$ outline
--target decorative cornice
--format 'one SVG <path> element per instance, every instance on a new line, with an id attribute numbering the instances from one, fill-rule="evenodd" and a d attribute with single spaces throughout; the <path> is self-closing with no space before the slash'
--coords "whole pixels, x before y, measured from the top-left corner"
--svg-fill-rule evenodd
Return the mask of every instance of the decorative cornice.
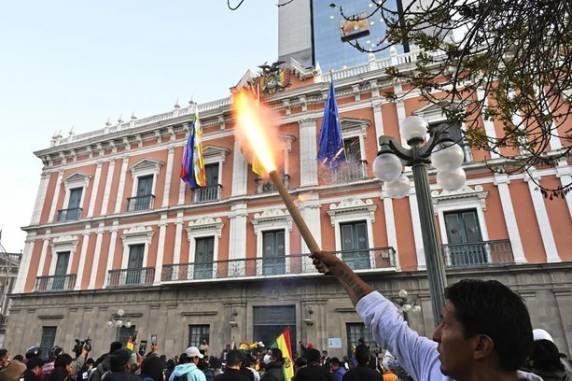
<path id="1" fill-rule="evenodd" d="M 122 240 L 129 240 L 139 238 L 145 238 L 149 243 L 153 235 L 153 230 L 151 226 L 143 226 L 139 225 L 123 231 Z"/>
<path id="2" fill-rule="evenodd" d="M 206 234 L 211 233 L 219 238 L 221 236 L 222 228 L 224 224 L 221 218 L 216 218 L 205 216 L 192 220 L 188 222 L 188 228 L 189 241 L 194 236 L 205 233 Z"/>
<path id="3" fill-rule="evenodd" d="M 263 227 L 266 227 L 270 225 L 280 225 L 282 226 L 287 225 L 289 230 L 293 229 L 292 228 L 292 222 L 291 217 L 288 212 L 284 209 L 280 208 L 273 208 L 262 211 L 264 212 L 254 214 L 254 215 L 251 221 L 256 231 Z"/>
<path id="4" fill-rule="evenodd" d="M 334 226 L 337 219 L 341 217 L 350 216 L 368 216 L 372 222 L 375 222 L 375 211 L 377 207 L 371 199 L 364 200 L 358 198 L 350 197 L 337 204 L 334 203 L 330 204 L 328 212 L 330 216 L 332 225 Z"/>
<path id="5" fill-rule="evenodd" d="M 436 190 L 431 193 L 432 197 L 434 206 L 437 207 L 442 203 L 447 201 L 465 199 L 471 198 L 479 200 L 484 211 L 486 208 L 486 199 L 488 194 L 481 185 L 477 185 L 473 188 L 465 184 L 460 190 L 454 191 L 445 191 L 447 190 L 438 191 Z"/>

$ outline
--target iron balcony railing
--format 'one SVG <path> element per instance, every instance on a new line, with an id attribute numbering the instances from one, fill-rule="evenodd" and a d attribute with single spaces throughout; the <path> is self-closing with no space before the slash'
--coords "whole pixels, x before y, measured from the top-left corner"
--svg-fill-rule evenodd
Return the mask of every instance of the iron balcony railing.
<path id="1" fill-rule="evenodd" d="M 143 195 L 128 198 L 128 211 L 139 211 L 146 210 L 154 208 L 153 207 L 155 196 L 151 194 L 147 195 Z"/>
<path id="2" fill-rule="evenodd" d="M 297 254 L 274 257 L 261 257 L 199 263 L 188 263 L 164 265 L 162 271 L 161 278 L 163 282 L 204 280 L 209 279 L 229 279 L 249 277 L 260 277 L 286 275 L 293 275 L 317 273 L 309 255 Z M 395 250 L 391 247 L 335 252 L 331 255 L 337 255 L 355 270 L 367 270 L 391 268 L 395 267 Z"/>
<path id="3" fill-rule="evenodd" d="M 471 243 L 449 245 L 443 245 L 443 252 L 447 267 L 452 268 L 462 268 L 509 264 L 514 263 L 514 259 L 511 245 L 509 240 L 493 240 L 491 241 L 486 241 Z"/>
<path id="4" fill-rule="evenodd" d="M 115 270 L 111 270 L 108 272 L 107 287 L 111 288 L 116 287 L 143 286 L 148 286 L 152 285 L 154 281 L 155 269 L 151 267 L 144 268 L 132 268 Z"/>
<path id="5" fill-rule="evenodd" d="M 82 210 L 82 208 L 69 208 L 67 209 L 62 209 L 58 210 L 58 222 L 65 222 L 79 220 L 81 216 Z"/>
<path id="6" fill-rule="evenodd" d="M 201 202 L 215 201 L 220 199 L 221 193 L 222 185 L 218 184 L 218 185 L 196 188 L 194 191 L 194 202 L 200 203 Z"/>
<path id="7" fill-rule="evenodd" d="M 362 180 L 367 178 L 367 161 L 361 160 L 362 161 L 355 162 L 349 161 L 340 165 L 332 174 L 334 183 L 347 183 Z"/>
<path id="8" fill-rule="evenodd" d="M 67 275 L 63 275 L 45 276 L 37 277 L 34 290 L 37 292 L 58 291 L 66 291 L 74 289 L 76 281 L 76 274 L 69 274 Z"/>

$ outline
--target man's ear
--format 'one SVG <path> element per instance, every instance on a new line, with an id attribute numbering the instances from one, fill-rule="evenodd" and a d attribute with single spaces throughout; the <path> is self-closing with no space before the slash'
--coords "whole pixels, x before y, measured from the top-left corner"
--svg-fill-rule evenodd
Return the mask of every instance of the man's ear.
<path id="1" fill-rule="evenodd" d="M 489 336 L 485 335 L 476 335 L 474 339 L 475 339 L 474 348 L 474 356 L 473 354 L 474 359 L 482 359 L 491 356 L 495 348 L 494 342 Z"/>

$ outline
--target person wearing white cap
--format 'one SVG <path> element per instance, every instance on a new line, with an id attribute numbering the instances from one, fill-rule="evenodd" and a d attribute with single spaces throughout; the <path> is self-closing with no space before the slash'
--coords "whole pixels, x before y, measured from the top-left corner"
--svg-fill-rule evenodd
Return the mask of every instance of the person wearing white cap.
<path id="1" fill-rule="evenodd" d="M 542 329 L 533 329 L 533 339 L 534 341 L 541 340 L 548 340 L 554 343 L 554 341 L 551 335 L 546 330 Z"/>
<path id="2" fill-rule="evenodd" d="M 185 350 L 184 354 L 185 356 L 184 363 L 177 365 L 171 375 L 168 381 L 206 381 L 206 378 L 204 374 L 196 365 L 200 362 L 198 361 L 204 357 L 200 352 L 198 348 L 193 345 Z"/>

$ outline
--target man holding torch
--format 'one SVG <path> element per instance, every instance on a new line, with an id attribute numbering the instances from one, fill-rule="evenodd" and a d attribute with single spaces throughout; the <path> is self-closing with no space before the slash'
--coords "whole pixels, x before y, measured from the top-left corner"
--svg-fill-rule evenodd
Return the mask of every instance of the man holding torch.
<path id="1" fill-rule="evenodd" d="M 496 281 L 463 280 L 447 288 L 444 294 L 447 300 L 442 313 L 442 320 L 435 330 L 433 340 L 420 336 L 408 326 L 394 304 L 366 283 L 345 263 L 335 255 L 321 251 L 278 174 L 275 153 L 280 151 L 276 132 L 277 118 L 271 111 L 248 93 L 240 90 L 233 95 L 233 110 L 236 121 L 235 135 L 243 150 L 252 162 L 256 160 L 274 183 L 300 233 L 311 253 L 314 264 L 320 273 L 333 274 L 347 292 L 357 311 L 378 343 L 393 354 L 410 376 L 419 381 L 457 380 L 462 381 L 494 381 L 543 380 L 535 375 L 518 371 L 524 363 L 532 345 L 532 327 L 527 309 L 521 298 L 507 287 Z"/>

